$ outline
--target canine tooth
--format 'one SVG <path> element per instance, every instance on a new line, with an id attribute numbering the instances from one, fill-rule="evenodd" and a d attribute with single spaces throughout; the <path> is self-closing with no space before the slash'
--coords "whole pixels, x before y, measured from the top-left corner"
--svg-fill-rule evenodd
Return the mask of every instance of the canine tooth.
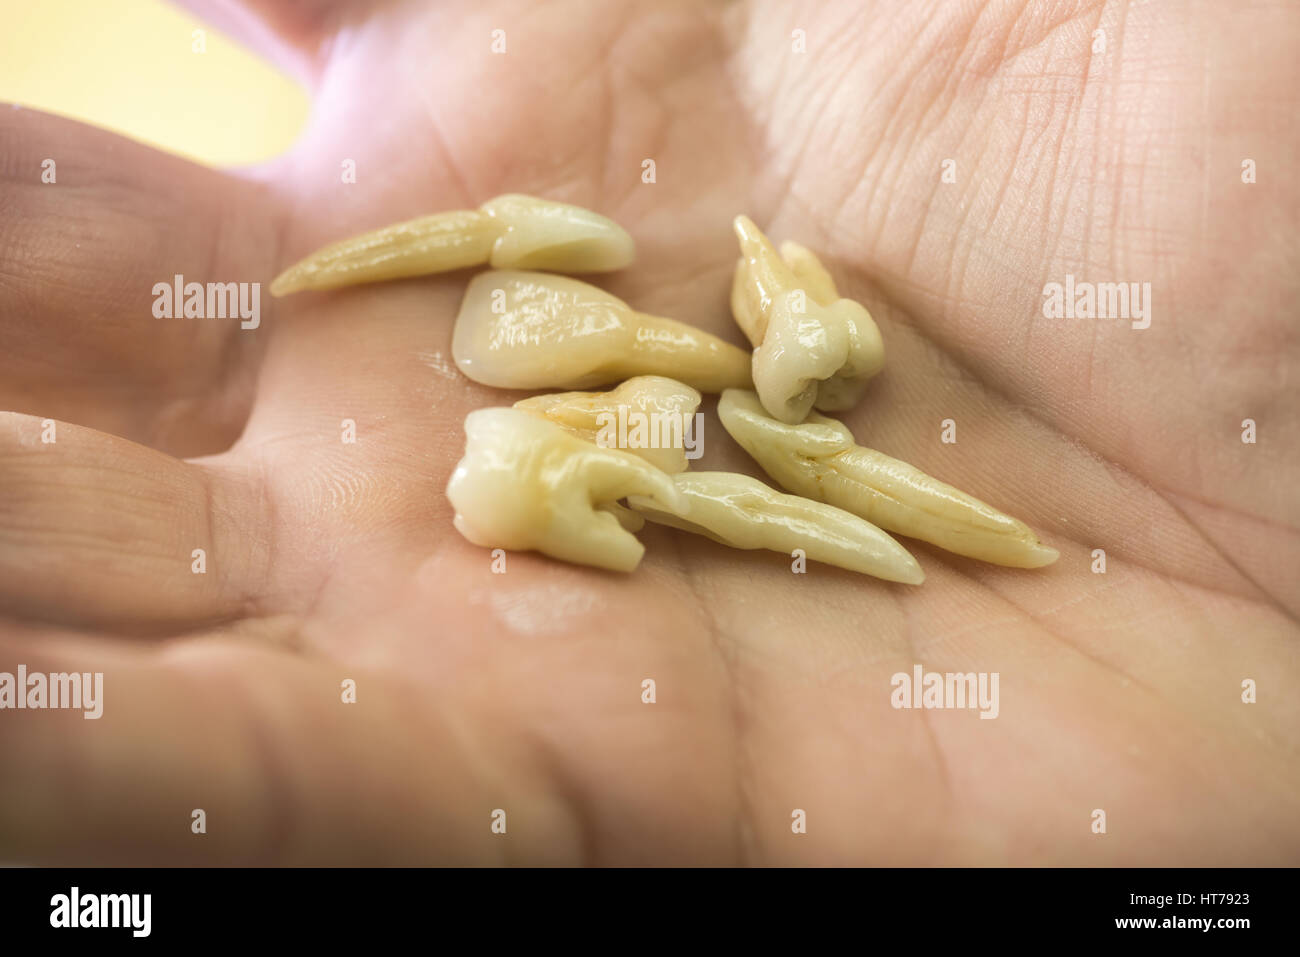
<path id="1" fill-rule="evenodd" d="M 629 496 L 628 504 L 653 522 L 701 534 L 723 544 L 740 549 L 768 549 L 789 554 L 796 548 L 803 549 L 808 558 L 895 582 L 920 585 L 925 575 L 913 557 L 887 534 L 866 521 L 843 510 L 802 497 L 781 493 L 746 475 L 723 472 L 695 472 L 676 475 L 672 480 L 684 498 L 683 508 L 637 496 Z"/>
<path id="2" fill-rule="evenodd" d="M 790 242 L 783 246 L 784 258 L 749 218 L 742 215 L 735 218 L 734 227 L 742 252 L 734 274 L 731 301 L 733 316 L 754 346 L 753 373 L 755 387 L 765 408 L 776 418 L 792 424 L 802 421 L 813 406 L 826 410 L 850 409 L 860 398 L 868 380 L 883 368 L 884 354 L 880 332 L 866 309 L 855 301 L 839 297 L 829 273 L 808 249 Z"/>
<path id="3" fill-rule="evenodd" d="M 576 435 L 606 447 L 621 448 L 649 462 L 667 473 L 674 474 L 687 470 L 686 442 L 702 397 L 695 389 L 663 376 L 640 376 L 629 379 L 609 392 L 566 392 L 537 396 L 516 402 L 514 407 L 548 419 Z M 626 434 L 627 444 L 620 443 L 620 421 Z M 636 440 L 642 441 L 646 447 L 636 447 Z"/>
<path id="4" fill-rule="evenodd" d="M 633 571 L 644 553 L 644 547 L 619 521 L 624 517 L 618 500 L 635 494 L 674 510 L 684 508 L 683 498 L 665 473 L 625 451 L 603 448 L 572 435 L 559 426 L 517 408 L 489 408 L 470 412 L 465 421 L 466 449 L 445 490 L 455 510 L 454 526 L 469 541 L 480 546 L 537 551 L 562 560 L 620 571 Z"/>
<path id="5" fill-rule="evenodd" d="M 612 220 L 580 207 L 544 200 L 521 194 L 507 194 L 496 198 L 480 207 L 481 211 L 504 226 L 504 231 L 494 244 L 489 262 L 492 267 L 577 272 L 605 272 L 622 268 L 633 262 L 635 249 L 631 237 Z"/>
<path id="6" fill-rule="evenodd" d="M 632 238 L 613 221 L 581 207 L 510 193 L 486 202 L 479 210 L 451 210 L 408 220 L 327 245 L 282 272 L 271 284 L 271 294 L 277 297 L 305 289 L 324 290 L 351 285 L 439 273 L 488 263 L 581 272 L 611 271 L 628 265 L 635 258 Z"/>
<path id="7" fill-rule="evenodd" d="M 814 413 L 802 425 L 789 425 L 770 417 L 752 390 L 727 390 L 719 401 L 718 414 L 726 430 L 759 464 L 772 479 L 787 490 L 845 509 L 889 531 L 932 543 L 951 552 L 1001 565 L 1025 568 L 1041 567 L 1058 559 L 1058 551 L 1042 544 L 1027 525 L 899 460 L 856 444 L 850 431 L 839 421 Z"/>
<path id="8" fill-rule="evenodd" d="M 741 349 L 703 331 L 678 321 L 640 313 L 607 292 L 577 280 L 545 273 L 503 270 L 481 273 L 470 281 L 456 322 L 452 350 L 456 365 L 467 377 L 490 386 L 513 389 L 584 389 L 642 375 L 669 376 L 706 393 L 750 384 L 750 356 Z"/>

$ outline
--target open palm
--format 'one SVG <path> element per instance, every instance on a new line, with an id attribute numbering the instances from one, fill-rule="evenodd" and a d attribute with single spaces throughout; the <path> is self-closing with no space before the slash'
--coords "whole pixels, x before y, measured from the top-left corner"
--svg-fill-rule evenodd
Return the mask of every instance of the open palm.
<path id="1" fill-rule="evenodd" d="M 0 859 L 80 862 L 1295 863 L 1298 850 L 1297 531 L 1296 249 L 1296 11 L 1266 4 L 1219 22 L 1193 4 L 806 4 L 408 3 L 316 5 L 288 20 L 265 3 L 279 50 L 313 84 L 314 118 L 292 155 L 239 176 L 208 171 L 78 124 L 24 111 L 4 111 L 0 307 L 0 503 L 0 670 L 104 672 L 104 713 L 0 711 Z M 1034 572 L 995 568 L 904 539 L 928 574 L 916 589 L 723 545 L 648 525 L 644 563 L 628 577 L 511 553 L 504 574 L 453 530 L 443 488 L 462 451 L 465 414 L 520 398 L 465 380 L 449 357 L 463 274 L 265 301 L 258 330 L 220 319 L 154 319 L 151 286 L 181 272 L 189 281 L 262 281 L 324 242 L 430 211 L 473 206 L 508 191 L 586 205 L 622 223 L 638 242 L 638 263 L 598 282 L 635 305 L 743 342 L 727 311 L 736 213 L 819 251 L 845 294 L 868 304 L 886 339 L 887 367 L 846 421 L 860 442 L 906 460 L 1029 523 L 1062 558 Z M 891 708 L 891 674 L 927 670 L 1000 674 L 1000 715 Z M 1152 283 L 1152 324 L 1042 317 L 1042 287 L 1076 279 Z M 759 472 L 719 427 L 709 399 L 701 467 Z M 58 158 L 58 186 L 39 183 L 41 158 Z M 55 443 L 41 441 L 44 419 L 59 419 Z M 207 833 L 191 833 L 193 809 L 206 811 Z"/>

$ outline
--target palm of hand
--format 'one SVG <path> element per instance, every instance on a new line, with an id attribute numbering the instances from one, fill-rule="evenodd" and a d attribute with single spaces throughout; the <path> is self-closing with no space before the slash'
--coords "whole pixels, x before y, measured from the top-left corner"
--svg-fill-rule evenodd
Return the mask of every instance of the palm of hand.
<path id="1" fill-rule="evenodd" d="M 56 482 L 46 504 L 52 526 L 91 528 L 91 544 L 57 540 L 39 569 L 13 575 L 4 655 L 42 670 L 102 670 L 112 699 L 87 746 L 80 720 L 0 722 L 0 744 L 22 757 L 25 785 L 0 790 L 10 856 L 54 859 L 73 853 L 50 836 L 75 834 L 82 857 L 247 861 L 576 861 L 1072 863 L 1260 862 L 1294 859 L 1295 706 L 1274 693 L 1242 705 L 1240 681 L 1294 679 L 1296 506 L 1279 485 L 1297 407 L 1272 376 L 1296 351 L 1273 306 L 1291 300 L 1268 273 L 1294 186 L 1242 186 L 1235 171 L 1253 147 L 1228 119 L 1273 71 L 1247 71 L 1228 36 L 1182 14 L 1089 12 L 1061 20 L 949 10 L 913 19 L 846 8 L 610 9 L 576 3 L 525 13 L 390 6 L 336 33 L 320 59 L 315 121 L 298 151 L 267 170 L 265 188 L 149 158 L 162 181 L 131 174 L 141 204 L 176 181 L 219 181 L 222 229 L 187 221 L 172 259 L 261 280 L 312 248 L 353 231 L 518 190 L 584 204 L 618 220 L 638 239 L 638 264 L 600 282 L 644 311 L 678 317 L 740 342 L 726 310 L 737 211 L 823 253 L 843 292 L 869 305 L 886 338 L 887 369 L 846 421 L 861 442 L 907 460 L 1026 521 L 1063 554 L 1056 566 L 1030 573 L 982 565 L 906 540 L 929 577 L 915 590 L 759 552 L 750 554 L 647 526 L 647 559 L 629 578 L 511 553 L 504 576 L 453 531 L 442 489 L 461 451 L 465 413 L 518 398 L 465 381 L 450 363 L 451 328 L 463 275 L 284 299 L 258 334 L 222 327 L 220 349 L 200 348 L 193 326 L 169 327 L 154 355 L 132 354 L 153 394 L 58 409 L 60 416 L 186 455 L 235 446 L 187 466 L 110 436 L 65 427 L 60 466 L 115 462 L 101 488 Z M 1041 286 L 1070 272 L 1080 279 L 1152 282 L 1153 325 L 1041 318 Z M 890 675 L 925 669 L 1000 673 L 1000 716 L 891 708 Z M 1189 63 L 1214 62 L 1223 90 L 1153 73 L 1164 42 Z M 701 467 L 757 471 L 710 416 Z M 215 385 L 199 401 L 156 402 L 183 372 Z M 1258 127 L 1272 134 L 1291 105 L 1270 90 Z M 194 806 L 218 823 L 200 843 L 184 827 Z M 19 447 L 33 420 L 7 416 L 5 448 Z M 190 539 L 209 550 L 210 574 L 190 575 Z M 1273 433 L 1253 447 L 1238 438 L 1248 416 Z M 122 515 L 103 514 L 107 487 L 125 496 Z M 356 160 L 357 184 L 337 184 L 342 159 Z M 1093 809 L 1105 809 L 1112 834 L 1091 833 Z M 506 29 L 507 54 L 487 52 L 495 27 Z M 357 681 L 357 704 L 339 704 L 345 678 Z M 808 834 L 791 833 L 793 809 L 808 812 Z M 1096 28 L 1107 31 L 1109 53 L 1088 50 Z M 357 443 L 340 442 L 341 420 L 356 420 Z M 806 30 L 808 53 L 790 52 L 793 29 Z M 508 813 L 507 835 L 489 831 L 496 808 Z M 956 421 L 957 443 L 939 442 L 942 420 Z M 165 642 L 123 643 L 131 632 L 168 636 Z M 1258 250 L 1230 262 L 1221 248 Z"/>

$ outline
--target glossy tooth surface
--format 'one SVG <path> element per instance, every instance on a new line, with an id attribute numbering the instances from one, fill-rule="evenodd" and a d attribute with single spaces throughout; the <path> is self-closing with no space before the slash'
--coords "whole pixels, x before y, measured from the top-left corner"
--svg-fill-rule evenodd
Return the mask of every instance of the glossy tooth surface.
<path id="1" fill-rule="evenodd" d="M 1027 525 L 899 460 L 858 445 L 844 424 L 813 412 L 802 425 L 788 425 L 769 416 L 753 391 L 728 389 L 719 401 L 718 414 L 726 430 L 759 464 L 772 479 L 787 490 L 848 510 L 887 530 L 932 543 L 951 552 L 1005 566 L 1032 568 L 1054 563 L 1060 553 L 1042 543 Z"/>
<path id="2" fill-rule="evenodd" d="M 795 243 L 784 243 L 781 255 L 748 217 L 738 216 L 733 224 L 742 250 L 733 279 L 731 306 L 736 321 L 754 346 L 753 380 L 763 405 L 775 417 L 790 424 L 802 421 L 812 407 L 835 411 L 856 405 L 869 380 L 883 368 L 884 350 L 879 330 L 866 309 L 857 302 L 839 297 L 830 275 L 810 251 Z"/>
<path id="3" fill-rule="evenodd" d="M 637 527 L 639 521 L 618 504 L 618 500 L 634 494 L 674 510 L 685 506 L 669 475 L 622 450 L 600 448 L 535 415 L 513 408 L 489 408 L 470 412 L 465 421 L 466 449 L 447 486 L 446 494 L 455 510 L 454 526 L 469 542 L 491 548 L 534 550 L 562 560 L 619 571 L 632 571 L 639 563 L 645 548 L 622 523 Z"/>
<path id="4" fill-rule="evenodd" d="M 518 194 L 497 197 L 476 210 L 452 210 L 404 221 L 325 246 L 284 271 L 271 283 L 271 295 L 280 296 L 306 289 L 319 290 L 438 273 L 484 264 L 595 273 L 623 268 L 634 259 L 634 243 L 629 235 L 613 221 L 583 208 Z"/>
<path id="5" fill-rule="evenodd" d="M 688 468 L 684 440 L 687 428 L 693 427 L 693 417 L 701 401 L 699 391 L 672 379 L 660 376 L 639 376 L 629 379 L 609 392 L 566 392 L 537 396 L 516 402 L 514 407 L 545 418 L 586 440 L 608 447 L 622 448 L 672 475 Z M 624 422 L 627 444 L 619 445 L 619 422 Z"/>
<path id="6" fill-rule="evenodd" d="M 546 273 L 502 270 L 478 274 L 468 285 L 453 335 L 453 357 L 462 374 L 485 385 L 513 389 L 584 389 L 642 375 L 668 376 L 706 393 L 749 384 L 750 356 L 739 348 L 685 323 L 640 313 L 607 292 L 577 280 Z"/>
<path id="7" fill-rule="evenodd" d="M 610 219 L 581 207 L 543 200 L 520 194 L 507 194 L 485 203 L 480 210 L 503 226 L 504 230 L 493 246 L 489 262 L 492 267 L 580 272 L 605 272 L 623 268 L 633 262 L 635 251 L 630 235 Z"/>
<path id="8" fill-rule="evenodd" d="M 925 576 L 914 558 L 886 533 L 853 514 L 810 499 L 783 494 L 746 475 L 722 472 L 695 472 L 676 475 L 672 480 L 684 499 L 684 508 L 638 496 L 629 496 L 628 504 L 651 521 L 700 534 L 731 547 L 743 549 L 768 549 L 790 555 L 794 549 L 802 549 L 808 558 L 895 582 L 920 585 Z"/>

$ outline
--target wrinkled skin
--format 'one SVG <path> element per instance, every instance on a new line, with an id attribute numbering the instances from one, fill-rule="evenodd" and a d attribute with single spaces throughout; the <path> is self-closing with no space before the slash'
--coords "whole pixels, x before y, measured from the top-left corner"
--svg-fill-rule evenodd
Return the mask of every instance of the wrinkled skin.
<path id="1" fill-rule="evenodd" d="M 212 172 L 89 127 L 24 110 L 0 112 L 1 235 L 0 418 L 0 670 L 105 672 L 105 712 L 97 723 L 68 711 L 0 711 L 0 860 L 45 862 L 543 862 L 1079 864 L 1297 863 L 1300 859 L 1297 424 L 1297 10 L 1287 5 L 1103 4 L 671 4 L 389 4 L 268 13 L 260 48 L 295 69 L 314 92 L 313 118 L 293 153 L 254 171 Z M 154 320 L 150 286 L 179 272 L 197 280 L 263 281 L 320 244 L 415 214 L 473 205 L 510 190 L 582 204 L 621 221 L 639 242 L 635 267 L 598 281 L 642 310 L 683 319 L 743 344 L 726 310 L 738 212 L 821 253 L 843 292 L 868 304 L 886 339 L 887 366 L 846 421 L 861 442 L 904 459 L 1026 521 L 1063 555 L 1040 572 L 998 569 L 907 541 L 929 578 L 916 589 L 720 545 L 649 526 L 641 569 L 626 577 L 510 553 L 506 575 L 453 531 L 443 489 L 461 450 L 467 411 L 520 398 L 466 381 L 449 361 L 463 274 L 269 301 L 256 332 L 228 320 Z M 999 672 L 1000 716 L 890 708 L 890 676 L 918 662 L 928 670 Z M 1152 283 L 1153 323 L 1043 319 L 1042 285 L 1075 278 Z M 710 399 L 702 468 L 756 469 L 718 427 Z M 45 156 L 59 157 L 58 187 L 38 184 Z M 507 54 L 488 53 L 492 29 L 507 30 Z M 191 809 L 207 811 L 208 834 L 190 834 Z M 60 420 L 54 445 L 39 442 L 44 417 Z M 339 183 L 343 159 L 357 161 L 357 184 Z M 207 574 L 191 573 L 192 549 L 206 549 Z M 1242 159 L 1256 160 L 1258 183 L 1241 183 Z M 942 420 L 956 421 L 957 444 L 939 442 Z M 807 811 L 807 834 L 791 834 L 793 809 Z M 1242 419 L 1257 421 L 1258 443 L 1241 442 Z M 507 834 L 490 833 L 495 808 L 508 812 Z M 357 704 L 339 703 L 346 678 L 357 681 Z M 342 419 L 356 420 L 356 444 L 340 441 Z M 655 159 L 657 183 L 641 183 L 643 159 Z M 1246 678 L 1258 683 L 1258 703 L 1241 703 Z M 806 30 L 807 53 L 791 53 L 794 29 Z"/>

